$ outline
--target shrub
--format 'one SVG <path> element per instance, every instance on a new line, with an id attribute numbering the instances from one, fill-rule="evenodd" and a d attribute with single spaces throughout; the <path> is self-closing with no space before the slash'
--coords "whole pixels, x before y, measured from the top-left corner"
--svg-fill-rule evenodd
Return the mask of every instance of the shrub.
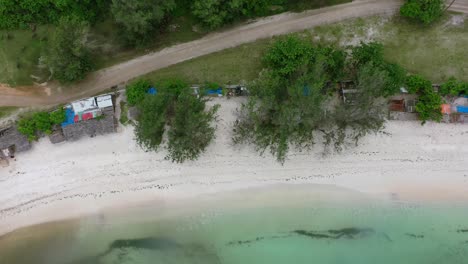
<path id="1" fill-rule="evenodd" d="M 148 90 L 151 86 L 150 82 L 147 80 L 142 79 L 132 83 L 127 87 L 126 91 L 127 101 L 130 106 L 134 106 L 143 101 Z"/>
<path id="2" fill-rule="evenodd" d="M 403 16 L 422 23 L 427 25 L 435 21 L 442 16 L 444 9 L 444 0 L 407 0 L 400 10 L 400 14 Z"/>
<path id="3" fill-rule="evenodd" d="M 51 120 L 52 124 L 59 125 L 64 122 L 65 122 L 66 118 L 66 114 L 65 109 L 64 110 L 61 106 L 59 109 L 55 111 L 50 113 L 50 122 Z"/>
<path id="4" fill-rule="evenodd" d="M 419 75 L 410 75 L 406 80 L 406 85 L 409 93 L 415 94 L 418 93 L 425 93 L 423 92 L 428 91 L 432 90 L 432 82 Z"/>
<path id="5" fill-rule="evenodd" d="M 451 77 L 446 83 L 442 84 L 440 88 L 439 93 L 444 96 L 449 95 L 456 96 L 460 94 L 461 93 L 466 93 L 468 90 L 468 83 L 462 82 L 457 80 L 453 77 Z"/>
<path id="6" fill-rule="evenodd" d="M 35 124 L 35 128 L 39 131 L 41 131 L 47 134 L 50 134 L 52 131 L 52 123 L 50 118 L 49 113 L 45 112 L 38 112 L 33 115 L 32 120 L 33 120 Z"/>
<path id="7" fill-rule="evenodd" d="M 19 132 L 27 137 L 29 141 L 37 140 L 36 127 L 36 123 L 30 118 L 23 118 L 19 120 L 18 125 L 18 130 Z"/>

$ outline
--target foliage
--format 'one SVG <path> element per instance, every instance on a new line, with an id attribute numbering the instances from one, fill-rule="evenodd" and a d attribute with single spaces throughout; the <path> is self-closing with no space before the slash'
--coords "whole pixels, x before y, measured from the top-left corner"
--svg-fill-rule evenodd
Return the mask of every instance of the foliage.
<path id="1" fill-rule="evenodd" d="M 422 120 L 422 124 L 429 120 L 440 122 L 442 118 L 441 107 L 443 102 L 441 96 L 435 92 L 430 81 L 419 75 L 412 75 L 407 78 L 406 84 L 410 93 L 416 93 L 419 95 L 417 104 L 416 105 L 416 112 L 418 112 L 420 120 Z"/>
<path id="2" fill-rule="evenodd" d="M 192 5 L 192 12 L 205 27 L 212 29 L 218 28 L 225 24 L 232 22 L 236 19 L 258 15 L 266 14 L 270 0 L 195 0 Z"/>
<path id="3" fill-rule="evenodd" d="M 326 146 L 333 145 L 336 151 L 341 151 L 347 140 L 351 140 L 355 145 L 364 136 L 370 133 L 376 133 L 382 129 L 384 125 L 386 110 L 386 106 L 383 100 L 379 100 L 386 88 L 389 77 L 387 72 L 370 63 L 360 68 L 357 74 L 355 82 L 356 95 L 353 99 L 353 103 L 345 103 L 336 105 L 323 125 L 322 131 L 324 135 Z"/>
<path id="4" fill-rule="evenodd" d="M 441 106 L 443 102 L 441 97 L 437 93 L 433 92 L 426 92 L 419 96 L 418 101 L 416 105 L 416 110 L 419 114 L 419 119 L 422 120 L 422 125 L 428 120 L 432 120 L 438 122 L 442 120 Z"/>
<path id="5" fill-rule="evenodd" d="M 407 77 L 406 84 L 408 90 L 410 94 L 425 93 L 423 92 L 428 91 L 432 90 L 432 84 L 430 81 L 419 75 L 412 75 Z"/>
<path id="6" fill-rule="evenodd" d="M 121 35 L 126 44 L 134 46 L 144 45 L 144 44 L 153 39 L 153 37 L 169 13 L 175 9 L 175 0 L 112 0 L 111 11 L 116 22 L 121 26 L 122 30 Z"/>
<path id="7" fill-rule="evenodd" d="M 367 43 L 361 42 L 359 46 L 352 47 L 352 58 L 354 66 L 357 68 L 363 65 L 370 63 L 370 62 L 377 66 L 384 64 L 384 56 L 383 54 L 384 48 L 382 44 L 378 42 L 373 42 Z"/>
<path id="8" fill-rule="evenodd" d="M 29 141 L 37 140 L 36 126 L 35 121 L 29 118 L 23 118 L 19 120 L 18 125 L 18 130 L 19 132 L 27 137 Z"/>
<path id="9" fill-rule="evenodd" d="M 52 124 L 58 125 L 64 122 L 65 122 L 66 118 L 66 114 L 65 109 L 64 110 L 61 106 L 59 109 L 55 111 L 50 113 L 50 120 Z"/>
<path id="10" fill-rule="evenodd" d="M 460 81 L 453 77 L 451 77 L 446 83 L 442 84 L 440 88 L 439 93 L 444 96 L 449 95 L 456 96 L 460 94 L 461 93 L 467 93 L 468 91 L 468 83 Z"/>
<path id="11" fill-rule="evenodd" d="M 148 90 L 151 86 L 150 82 L 149 81 L 144 79 L 140 79 L 132 83 L 127 87 L 126 91 L 127 101 L 130 106 L 134 106 L 143 101 Z"/>
<path id="12" fill-rule="evenodd" d="M 190 94 L 188 90 L 187 90 L 179 96 L 175 107 L 174 116 L 171 122 L 171 126 L 168 137 L 168 154 L 167 158 L 175 162 L 183 162 L 186 160 L 196 160 L 207 147 L 214 137 L 215 128 L 211 124 L 215 117 L 219 105 L 218 105 L 205 112 L 205 99 L 199 99 Z"/>
<path id="13" fill-rule="evenodd" d="M 49 134 L 52 132 L 52 122 L 50 118 L 49 113 L 45 112 L 38 112 L 33 115 L 32 120 L 34 121 L 36 130 L 39 131 Z"/>
<path id="14" fill-rule="evenodd" d="M 368 63 L 360 67 L 356 79 L 358 96 L 356 102 L 351 104 L 337 104 L 332 97 L 325 96 L 322 91 L 331 76 L 341 77 L 345 59 L 344 54 L 329 47 L 313 47 L 303 40 L 293 37 L 273 43 L 271 50 L 266 53 L 265 58 L 266 68 L 249 87 L 250 97 L 248 102 L 242 105 L 234 130 L 233 143 L 252 143 L 262 155 L 267 149 L 276 157 L 278 161 L 283 163 L 291 146 L 299 150 L 309 149 L 314 145 L 317 135 L 324 139 L 325 147 L 332 146 L 338 151 L 350 140 L 357 142 L 360 138 L 368 133 L 379 131 L 383 126 L 385 108 L 375 100 L 382 95 L 388 82 L 389 74 L 372 63 Z"/>
<path id="15" fill-rule="evenodd" d="M 176 79 L 167 81 L 161 85 L 161 89 L 156 96 L 145 96 L 143 100 L 137 106 L 140 113 L 137 122 L 135 130 L 137 141 L 141 146 L 149 150 L 158 150 L 163 142 L 163 136 L 167 126 L 168 130 L 168 140 L 167 144 L 168 152 L 167 158 L 175 162 L 183 162 L 187 160 L 194 160 L 203 152 L 214 137 L 214 129 L 211 124 L 215 117 L 217 106 L 216 106 L 205 112 L 206 100 L 192 95 L 191 90 L 185 82 Z"/>
<path id="16" fill-rule="evenodd" d="M 0 0 L 0 29 L 6 29 L 25 28 L 32 24 L 45 24 L 58 22 L 61 17 L 71 15 L 76 17 L 83 21 L 95 22 L 99 17 L 107 8 L 108 0 L 82 0 L 78 1 L 74 0 Z"/>
<path id="17" fill-rule="evenodd" d="M 343 72 L 345 65 L 346 53 L 342 50 L 331 47 L 314 46 L 309 42 L 296 36 L 290 36 L 276 41 L 266 53 L 263 59 L 266 66 L 267 67 L 278 75 L 285 78 L 296 78 L 296 77 L 306 73 L 319 60 L 324 68 L 324 78 L 328 80 L 337 80 L 343 76 Z"/>
<path id="18" fill-rule="evenodd" d="M 411 19 L 425 24 L 429 24 L 441 17 L 444 11 L 444 0 L 407 0 L 400 10 L 400 14 L 403 16 Z"/>
<path id="19" fill-rule="evenodd" d="M 50 113 L 46 112 L 37 112 L 32 115 L 33 116 L 21 118 L 18 122 L 18 131 L 22 134 L 27 136 L 30 141 L 37 140 L 37 136 L 40 131 L 46 134 L 51 134 L 53 125 L 58 125 L 64 122 L 66 118 L 66 113 L 64 109 L 60 107 L 59 109 Z"/>
<path id="20" fill-rule="evenodd" d="M 63 17 L 60 20 L 55 32 L 55 34 L 50 44 L 50 49 L 47 58 L 47 63 L 51 72 L 56 79 L 64 83 L 71 82 L 83 79 L 86 75 L 89 72 L 93 69 L 93 65 L 89 50 L 86 45 L 88 35 L 89 27 L 87 22 L 80 21 L 77 17 Z"/>
<path id="21" fill-rule="evenodd" d="M 361 45 L 352 48 L 352 66 L 353 70 L 359 70 L 363 66 L 367 65 L 370 63 L 376 67 L 380 70 L 386 72 L 387 76 L 387 82 L 384 87 L 386 88 L 382 90 L 382 95 L 386 97 L 390 96 L 398 92 L 400 88 L 404 83 L 406 78 L 406 70 L 397 64 L 388 62 L 384 58 L 384 49 L 382 44 L 377 42 L 372 42 L 368 43 L 361 43 Z"/>
<path id="22" fill-rule="evenodd" d="M 291 74 L 299 70 L 299 68 L 307 65 L 312 56 L 313 50 L 312 45 L 308 42 L 295 36 L 289 36 L 275 42 L 267 52 L 264 57 L 264 61 L 267 67 L 268 67 L 274 71 L 279 75 L 285 77 L 290 77 Z"/>

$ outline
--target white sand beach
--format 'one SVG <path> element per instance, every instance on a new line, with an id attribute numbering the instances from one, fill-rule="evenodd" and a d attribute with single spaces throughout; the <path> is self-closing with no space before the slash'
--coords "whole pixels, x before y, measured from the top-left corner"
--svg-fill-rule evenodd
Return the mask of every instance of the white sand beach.
<path id="1" fill-rule="evenodd" d="M 198 161 L 176 164 L 164 159 L 165 152 L 145 152 L 135 142 L 132 127 L 121 127 L 118 133 L 54 145 L 46 138 L 35 144 L 32 151 L 19 154 L 9 167 L 0 169 L 0 235 L 21 227 L 46 222 L 77 217 L 113 208 L 123 208 L 150 201 L 162 203 L 173 200 L 182 200 L 202 194 L 210 194 L 280 184 L 315 184 L 317 188 L 334 186 L 389 199 L 415 202 L 424 201 L 451 201 L 468 202 L 468 125 L 462 125 L 429 123 L 422 127 L 419 122 L 389 121 L 384 131 L 389 134 L 369 135 L 356 147 L 350 147 L 342 153 L 323 156 L 320 144 L 310 153 L 292 153 L 284 165 L 279 164 L 269 154 L 261 158 L 251 146 L 232 146 L 231 139 L 232 125 L 235 119 L 235 110 L 239 105 L 237 99 L 214 99 L 221 104 L 216 139 Z"/>

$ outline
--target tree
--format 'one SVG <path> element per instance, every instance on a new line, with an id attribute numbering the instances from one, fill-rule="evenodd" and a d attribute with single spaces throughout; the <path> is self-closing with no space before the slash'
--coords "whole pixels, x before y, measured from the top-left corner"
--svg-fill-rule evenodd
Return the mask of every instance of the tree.
<path id="1" fill-rule="evenodd" d="M 444 96 L 449 95 L 456 96 L 460 94 L 461 93 L 466 93 L 468 90 L 468 83 L 467 83 L 460 81 L 453 77 L 451 77 L 447 82 L 441 85 L 439 93 Z"/>
<path id="2" fill-rule="evenodd" d="M 361 43 L 360 46 L 353 47 L 351 51 L 352 55 L 352 61 L 351 66 L 353 71 L 359 71 L 360 68 L 369 64 L 371 64 L 378 68 L 378 69 L 387 73 L 387 82 L 384 87 L 382 91 L 382 96 L 387 97 L 392 95 L 398 92 L 400 88 L 405 82 L 406 77 L 407 73 L 406 70 L 397 64 L 388 62 L 384 57 L 384 48 L 382 44 L 377 42 L 372 42 L 368 43 Z"/>
<path id="3" fill-rule="evenodd" d="M 121 35 L 123 39 L 128 45 L 137 46 L 143 45 L 154 38 L 155 32 L 156 34 L 170 12 L 174 10 L 176 5 L 174 0 L 112 0 L 111 11 L 115 20 L 121 27 L 122 31 Z"/>
<path id="4" fill-rule="evenodd" d="M 139 113 L 137 122 L 135 129 L 135 133 L 137 141 L 139 145 L 149 150 L 158 150 L 162 142 L 164 132 L 166 123 L 167 107 L 169 103 L 168 97 L 160 95 L 154 96 L 147 96 L 138 106 Z"/>
<path id="5" fill-rule="evenodd" d="M 144 98 L 137 106 L 140 113 L 136 124 L 135 133 L 138 143 L 146 149 L 156 151 L 164 144 L 163 139 L 164 132 L 168 129 L 168 140 L 167 145 L 168 153 L 167 158 L 175 162 L 182 162 L 197 159 L 201 153 L 205 150 L 214 137 L 214 132 L 215 128 L 211 124 L 215 117 L 217 106 L 206 111 L 206 100 L 202 98 L 198 98 L 192 95 L 192 91 L 185 82 L 176 79 L 167 81 L 161 84 L 158 94 L 145 96 Z"/>
<path id="6" fill-rule="evenodd" d="M 40 24 L 57 23 L 62 16 L 73 16 L 82 21 L 87 21 L 91 23 L 95 22 L 101 14 L 103 14 L 107 8 L 108 0 L 82 0 L 78 1 L 74 0 L 0 0 L 0 29 L 8 29 L 25 28 L 32 24 Z"/>
<path id="7" fill-rule="evenodd" d="M 442 120 L 441 106 L 443 102 L 441 96 L 435 92 L 430 81 L 419 75 L 412 75 L 407 78 L 406 84 L 410 93 L 415 93 L 419 95 L 417 104 L 416 105 L 416 112 L 418 112 L 420 120 L 422 120 L 422 124 L 425 124 L 427 120 L 432 120 L 438 122 Z"/>
<path id="8" fill-rule="evenodd" d="M 441 121 L 443 116 L 441 110 L 441 106 L 443 102 L 441 96 L 434 92 L 425 92 L 418 97 L 418 102 L 416 105 L 416 110 L 419 115 L 419 119 L 422 120 L 422 124 L 425 124 L 427 120 L 432 120 L 437 122 Z"/>
<path id="9" fill-rule="evenodd" d="M 150 82 L 147 80 L 141 79 L 129 85 L 126 90 L 127 101 L 130 106 L 134 106 L 143 101 L 148 90 L 151 86 Z"/>
<path id="10" fill-rule="evenodd" d="M 299 39 L 291 38 L 276 41 L 265 55 L 265 68 L 254 82 L 249 85 L 249 91 L 251 95 L 248 102 L 242 105 L 234 129 L 233 141 L 237 144 L 246 143 L 254 144 L 257 151 L 263 154 L 267 149 L 276 157 L 279 162 L 284 163 L 291 146 L 299 150 L 309 149 L 315 144 L 316 138 L 323 138 L 325 147 L 334 146 L 335 150 L 340 151 L 344 145 L 351 141 L 356 142 L 366 134 L 379 131 L 383 126 L 386 109 L 379 99 L 383 94 L 389 79 L 389 73 L 371 63 L 361 65 L 357 71 L 356 82 L 356 91 L 357 97 L 354 103 L 337 103 L 333 96 L 324 95 L 323 89 L 332 76 L 341 76 L 345 59 L 344 53 L 329 47 L 314 47 Z"/>
<path id="11" fill-rule="evenodd" d="M 313 50 L 312 45 L 308 42 L 295 36 L 289 36 L 273 43 L 273 44 L 268 50 L 266 54 L 263 59 L 266 66 L 277 73 L 279 75 L 285 77 L 290 77 L 294 73 L 295 73 L 301 68 L 305 68 L 311 59 L 313 54 Z"/>
<path id="12" fill-rule="evenodd" d="M 432 82 L 419 75 L 412 75 L 408 77 L 406 81 L 406 85 L 409 92 L 410 93 L 414 94 L 421 93 L 432 90 Z"/>
<path id="13" fill-rule="evenodd" d="M 421 22 L 424 24 L 430 24 L 435 21 L 443 15 L 444 9 L 444 0 L 407 0 L 400 10 L 400 14 L 405 17 L 409 18 L 415 21 Z"/>
<path id="14" fill-rule="evenodd" d="M 50 49 L 47 56 L 47 64 L 54 77 L 61 82 L 65 83 L 77 81 L 82 79 L 93 69 L 93 65 L 89 50 L 87 46 L 87 40 L 89 28 L 88 23 L 81 21 L 76 17 L 61 17 L 53 38 L 50 44 Z"/>
<path id="15" fill-rule="evenodd" d="M 206 99 L 200 99 L 195 97 L 186 90 L 185 92 L 179 95 L 177 102 L 175 106 L 174 116 L 171 122 L 171 126 L 168 137 L 168 154 L 167 158 L 175 162 L 183 163 L 186 160 L 193 160 L 197 159 L 210 143 L 214 137 L 215 128 L 210 124 L 215 118 L 216 112 L 220 105 L 218 105 L 205 112 Z"/>
<path id="16" fill-rule="evenodd" d="M 202 25 L 210 29 L 218 28 L 239 18 L 265 14 L 271 1 L 267 0 L 195 0 L 192 5 L 192 12 L 194 16 L 198 18 Z"/>

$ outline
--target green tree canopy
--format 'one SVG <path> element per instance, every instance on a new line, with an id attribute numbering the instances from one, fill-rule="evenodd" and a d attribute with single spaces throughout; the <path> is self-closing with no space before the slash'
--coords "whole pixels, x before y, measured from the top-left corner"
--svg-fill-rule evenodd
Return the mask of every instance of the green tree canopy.
<path id="1" fill-rule="evenodd" d="M 339 76 L 345 61 L 345 56 L 339 51 L 331 48 L 315 47 L 303 40 L 293 37 L 277 41 L 265 55 L 265 68 L 254 82 L 249 87 L 250 97 L 248 102 L 243 104 L 239 112 L 239 118 L 235 125 L 233 139 L 235 143 L 252 143 L 261 154 L 268 150 L 276 157 L 279 162 L 284 162 L 291 146 L 300 150 L 311 148 L 315 143 L 317 138 L 323 138 L 326 147 L 332 146 L 339 151 L 348 140 L 356 141 L 368 133 L 377 131 L 381 129 L 384 121 L 384 113 L 386 108 L 376 103 L 378 98 L 382 95 L 389 78 L 387 72 L 369 63 L 361 67 L 356 78 L 358 96 L 354 103 L 345 104 L 336 102 L 332 96 L 328 96 L 322 91 L 332 76 Z"/>
<path id="2" fill-rule="evenodd" d="M 169 13 L 175 9 L 175 0 L 112 0 L 111 11 L 116 22 L 121 26 L 122 30 L 121 36 L 126 43 L 134 46 L 143 45 L 154 38 L 155 34 L 160 31 L 160 27 Z"/>
<path id="3" fill-rule="evenodd" d="M 27 137 L 29 141 L 37 140 L 37 131 L 35 122 L 30 118 L 23 118 L 18 121 L 18 127 L 17 127 L 19 132 Z"/>
<path id="4" fill-rule="evenodd" d="M 87 46 L 87 40 L 89 27 L 87 22 L 82 21 L 75 17 L 61 17 L 53 38 L 50 44 L 50 48 L 47 57 L 47 63 L 54 78 L 64 83 L 71 82 L 83 79 L 86 75 L 89 72 L 93 69 L 93 65 L 89 50 Z"/>
<path id="5" fill-rule="evenodd" d="M 351 51 L 352 55 L 352 61 L 351 65 L 352 71 L 358 71 L 362 67 L 371 64 L 376 67 L 381 71 L 385 72 L 388 78 L 386 78 L 387 82 L 384 87 L 386 87 L 381 91 L 383 96 L 387 97 L 397 93 L 402 86 L 405 82 L 407 73 L 406 70 L 397 64 L 389 62 L 384 58 L 384 48 L 382 44 L 377 42 L 372 42 L 368 43 L 361 43 L 359 46 L 353 47 Z"/>
<path id="6" fill-rule="evenodd" d="M 456 96 L 460 94 L 461 93 L 467 93 L 468 91 L 468 83 L 457 80 L 455 77 L 451 77 L 448 81 L 441 85 L 439 93 L 444 96 L 449 95 Z"/>
<path id="7" fill-rule="evenodd" d="M 412 75 L 407 78 L 406 84 L 410 93 L 414 93 L 419 95 L 417 104 L 416 105 L 416 111 L 419 115 L 419 119 L 422 120 L 422 124 L 426 123 L 426 121 L 431 120 L 438 122 L 442 120 L 441 106 L 443 103 L 441 96 L 435 92 L 430 81 L 419 75 Z"/>
<path id="8" fill-rule="evenodd" d="M 212 29 L 216 28 L 240 18 L 265 14 L 271 1 L 267 0 L 195 0 L 192 5 L 192 12 L 205 27 Z"/>
<path id="9" fill-rule="evenodd" d="M 171 80 L 161 84 L 157 95 L 145 95 L 144 98 L 137 106 L 140 113 L 138 117 L 135 132 L 138 144 L 147 149 L 156 151 L 164 144 L 163 137 L 167 128 L 168 136 L 167 146 L 168 152 L 167 158 L 175 162 L 183 162 L 187 160 L 195 160 L 204 152 L 206 148 L 213 139 L 215 129 L 212 124 L 218 106 L 206 110 L 206 99 L 195 97 L 187 84 L 179 80 Z"/>
<path id="10" fill-rule="evenodd" d="M 143 101 L 148 90 L 151 86 L 150 82 L 149 81 L 144 79 L 140 79 L 140 80 L 134 82 L 129 85 L 126 90 L 127 101 L 130 106 L 134 106 Z"/>
<path id="11" fill-rule="evenodd" d="M 104 13 L 107 8 L 109 0 L 32 0 L 0 0 L 0 29 L 7 29 L 24 28 L 31 24 L 38 24 L 57 23 L 62 16 L 74 16 L 83 21 L 94 22 Z"/>
<path id="12" fill-rule="evenodd" d="M 443 15 L 445 5 L 443 0 L 406 0 L 405 4 L 401 7 L 400 12 L 401 15 L 416 21 L 421 22 L 424 24 L 429 24 L 435 21 Z"/>

